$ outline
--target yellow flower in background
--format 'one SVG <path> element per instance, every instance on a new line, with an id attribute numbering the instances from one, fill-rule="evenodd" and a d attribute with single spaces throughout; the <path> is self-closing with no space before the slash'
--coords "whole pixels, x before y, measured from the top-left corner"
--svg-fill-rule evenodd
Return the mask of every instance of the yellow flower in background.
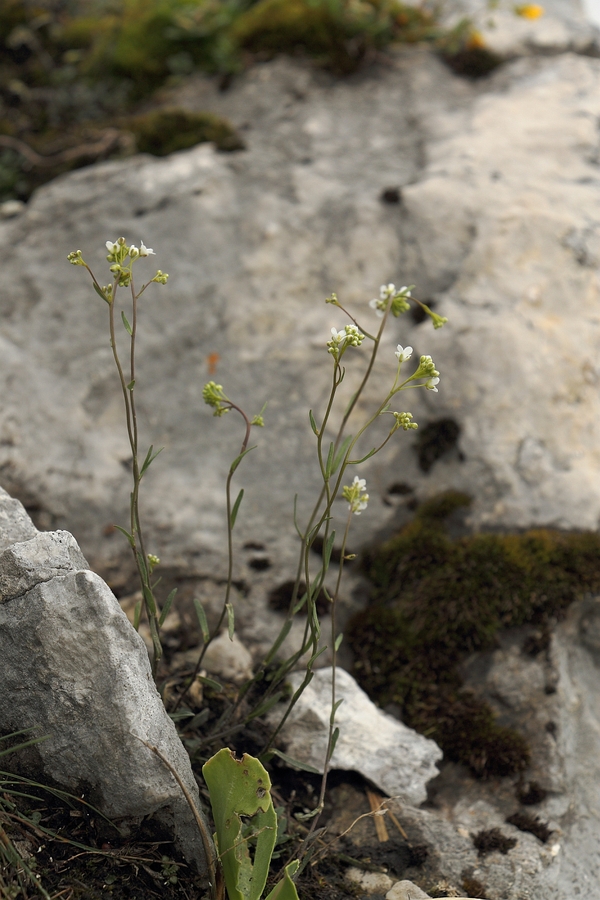
<path id="1" fill-rule="evenodd" d="M 514 12 L 525 19 L 534 20 L 540 17 L 544 14 L 544 7 L 536 4 L 525 4 L 514 7 Z"/>
<path id="2" fill-rule="evenodd" d="M 484 48 L 486 47 L 486 42 L 484 36 L 478 31 L 472 30 L 469 35 L 466 44 L 466 49 L 470 50 Z"/>

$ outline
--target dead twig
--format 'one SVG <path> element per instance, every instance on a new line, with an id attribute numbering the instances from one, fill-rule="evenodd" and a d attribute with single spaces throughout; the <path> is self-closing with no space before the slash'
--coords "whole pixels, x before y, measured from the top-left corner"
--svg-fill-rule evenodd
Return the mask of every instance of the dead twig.
<path id="1" fill-rule="evenodd" d="M 94 158 L 117 147 L 121 140 L 122 134 L 117 128 L 107 128 L 101 138 L 94 142 L 79 145 L 49 156 L 45 156 L 38 153 L 22 140 L 8 135 L 0 135 L 0 146 L 15 151 L 25 158 L 30 165 L 39 168 L 50 168 L 88 157 Z"/>

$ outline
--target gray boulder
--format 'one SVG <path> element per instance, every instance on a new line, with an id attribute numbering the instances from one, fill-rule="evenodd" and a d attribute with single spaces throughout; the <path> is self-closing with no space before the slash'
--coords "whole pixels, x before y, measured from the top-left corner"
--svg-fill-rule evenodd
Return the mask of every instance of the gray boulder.
<path id="1" fill-rule="evenodd" d="M 200 809 L 199 795 L 187 755 L 164 708 L 153 681 L 146 648 L 104 581 L 90 570 L 74 538 L 67 531 L 37 533 L 20 505 L 0 489 L 0 517 L 4 548 L 0 562 L 0 735 L 30 727 L 36 736 L 48 736 L 47 740 L 11 757 L 11 764 L 29 775 L 81 794 L 111 819 L 130 825 L 152 815 L 173 833 L 176 846 L 205 874 L 206 859 L 196 822 L 171 772 L 141 741 L 156 746 L 176 770 Z M 10 543 L 12 524 L 17 542 Z"/>

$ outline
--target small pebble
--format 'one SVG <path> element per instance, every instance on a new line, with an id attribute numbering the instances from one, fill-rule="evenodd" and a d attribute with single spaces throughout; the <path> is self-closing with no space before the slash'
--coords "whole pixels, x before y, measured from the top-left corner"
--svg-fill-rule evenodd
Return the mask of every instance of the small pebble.
<path id="1" fill-rule="evenodd" d="M 8 200 L 0 204 L 0 218 L 5 219 L 13 218 L 21 214 L 25 210 L 26 204 L 19 200 Z"/>
<path id="2" fill-rule="evenodd" d="M 366 872 L 356 867 L 352 867 L 347 870 L 346 875 L 347 880 L 357 885 L 368 895 L 373 895 L 377 894 L 384 895 L 388 892 L 394 883 L 393 879 L 384 873 L 370 872 Z"/>

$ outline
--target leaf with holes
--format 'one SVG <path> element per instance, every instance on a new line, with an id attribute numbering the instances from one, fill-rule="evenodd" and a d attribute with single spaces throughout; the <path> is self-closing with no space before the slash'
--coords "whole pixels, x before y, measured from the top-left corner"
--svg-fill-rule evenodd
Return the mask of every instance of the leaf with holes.
<path id="1" fill-rule="evenodd" d="M 216 831 L 215 839 L 222 867 L 229 900 L 260 900 L 268 876 L 270 863 L 277 835 L 277 819 L 270 792 L 271 784 L 269 776 L 259 760 L 245 753 L 240 760 L 227 748 L 223 748 L 203 766 L 202 772 L 209 790 Z M 254 851 L 252 859 L 250 849 Z"/>

